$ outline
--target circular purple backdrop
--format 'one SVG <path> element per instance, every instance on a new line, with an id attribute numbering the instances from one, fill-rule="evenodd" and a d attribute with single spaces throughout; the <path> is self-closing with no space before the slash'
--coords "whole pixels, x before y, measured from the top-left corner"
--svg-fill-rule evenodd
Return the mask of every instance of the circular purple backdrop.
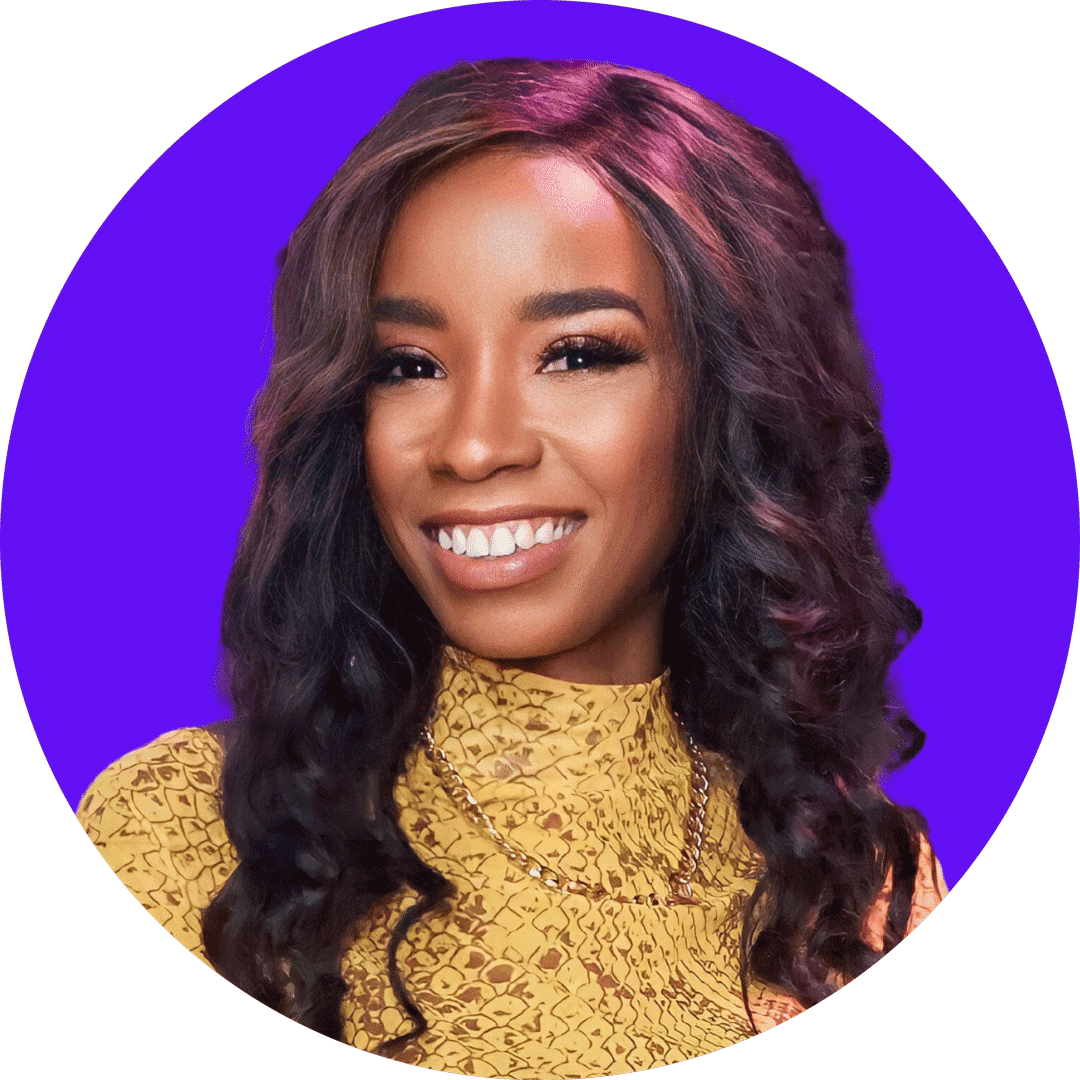
<path id="1" fill-rule="evenodd" d="M 1000 821 L 1026 773 L 1048 720 L 1063 670 L 1075 604 L 1078 550 L 1076 482 L 1064 413 L 1047 357 L 1023 301 L 989 241 L 944 183 L 904 142 L 844 94 L 774 54 L 717 31 L 655 13 L 592 4 L 531 2 L 456 8 L 406 18 L 341 39 L 283 66 L 231 98 L 181 137 L 133 186 L 88 245 L 52 310 L 27 374 L 13 426 L 3 488 L 3 587 L 12 650 L 29 713 L 59 783 L 72 804 L 107 763 L 166 730 L 212 722 L 229 714 L 218 687 L 218 618 L 223 586 L 255 480 L 245 435 L 248 409 L 270 363 L 269 302 L 276 252 L 348 151 L 418 76 L 459 60 L 512 55 L 609 61 L 667 73 L 782 137 L 821 196 L 827 215 L 850 249 L 858 318 L 881 381 L 895 476 L 875 519 L 892 571 L 924 610 L 925 626 L 896 667 L 913 718 L 929 733 L 923 755 L 889 782 L 890 795 L 925 812 L 950 883 L 965 871 Z"/>

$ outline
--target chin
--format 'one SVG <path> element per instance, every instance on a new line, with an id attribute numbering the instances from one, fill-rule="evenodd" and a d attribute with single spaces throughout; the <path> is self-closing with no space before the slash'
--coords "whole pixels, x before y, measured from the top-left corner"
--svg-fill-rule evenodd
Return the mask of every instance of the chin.
<path id="1" fill-rule="evenodd" d="M 522 661 L 540 659 L 556 655 L 574 646 L 565 646 L 551 641 L 550 637 L 538 632 L 534 634 L 518 634 L 513 636 L 493 634 L 447 634 L 448 640 L 454 645 L 476 656 L 496 661 Z"/>
<path id="2" fill-rule="evenodd" d="M 457 624 L 452 620 L 443 623 L 447 639 L 454 645 L 473 655 L 496 661 L 520 661 L 541 659 L 557 655 L 577 647 L 588 637 L 583 634 L 578 639 L 570 635 L 553 635 L 551 622 L 566 622 L 546 618 L 536 621 L 536 625 L 523 624 L 521 619 L 489 620 L 487 625 L 481 627 L 469 620 L 470 625 Z"/>

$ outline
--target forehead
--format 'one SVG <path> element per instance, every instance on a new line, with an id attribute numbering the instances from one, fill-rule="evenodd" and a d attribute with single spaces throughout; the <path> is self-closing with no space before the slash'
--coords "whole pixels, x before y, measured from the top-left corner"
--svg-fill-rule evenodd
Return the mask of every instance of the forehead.
<path id="1" fill-rule="evenodd" d="M 627 292 L 659 316 L 664 304 L 663 276 L 647 242 L 618 202 L 589 171 L 564 157 L 497 149 L 455 164 L 422 184 L 403 204 L 385 245 L 376 283 L 377 295 L 453 294 L 472 289 L 474 302 L 492 298 L 493 291 L 509 300 L 544 289 L 604 286 Z M 475 296 L 478 282 L 487 292 Z"/>

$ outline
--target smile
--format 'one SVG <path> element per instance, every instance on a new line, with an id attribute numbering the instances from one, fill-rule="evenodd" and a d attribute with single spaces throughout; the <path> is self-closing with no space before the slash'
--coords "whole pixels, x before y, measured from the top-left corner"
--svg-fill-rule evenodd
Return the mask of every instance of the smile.
<path id="1" fill-rule="evenodd" d="M 520 551 L 527 551 L 538 545 L 546 546 L 561 540 L 581 527 L 584 519 L 569 515 L 513 520 L 482 525 L 468 524 L 445 524 L 425 530 L 443 550 L 472 559 L 496 559 L 509 557 Z"/>

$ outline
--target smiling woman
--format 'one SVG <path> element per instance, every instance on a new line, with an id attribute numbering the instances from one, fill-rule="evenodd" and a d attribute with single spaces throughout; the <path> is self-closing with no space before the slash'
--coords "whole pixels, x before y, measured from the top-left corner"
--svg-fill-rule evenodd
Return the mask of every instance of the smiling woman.
<path id="1" fill-rule="evenodd" d="M 727 1046 L 819 1002 L 893 948 L 945 893 L 920 814 L 884 797 L 881 776 L 919 750 L 921 735 L 886 689 L 889 666 L 919 623 L 919 611 L 886 574 L 868 520 L 890 468 L 863 350 L 853 328 L 842 246 L 778 141 L 666 77 L 603 65 L 506 60 L 460 65 L 422 80 L 354 150 L 289 241 L 275 293 L 275 359 L 256 412 L 260 483 L 229 581 L 223 619 L 235 718 L 221 728 L 175 731 L 118 762 L 93 784 L 79 810 L 88 832 L 143 904 L 184 944 L 257 999 L 328 1036 L 435 1069 L 526 1078 L 580 1077 L 659 1066 Z"/>
<path id="2" fill-rule="evenodd" d="M 505 150 L 467 159 L 431 180 L 406 202 L 388 238 L 376 283 L 375 320 L 379 368 L 368 401 L 366 452 L 370 492 L 382 529 L 398 563 L 451 640 L 477 655 L 517 660 L 519 667 L 558 678 L 605 684 L 645 683 L 659 674 L 664 591 L 658 577 L 678 532 L 681 485 L 676 477 L 677 369 L 662 271 L 643 238 L 611 195 L 581 167 L 561 158 Z"/>

